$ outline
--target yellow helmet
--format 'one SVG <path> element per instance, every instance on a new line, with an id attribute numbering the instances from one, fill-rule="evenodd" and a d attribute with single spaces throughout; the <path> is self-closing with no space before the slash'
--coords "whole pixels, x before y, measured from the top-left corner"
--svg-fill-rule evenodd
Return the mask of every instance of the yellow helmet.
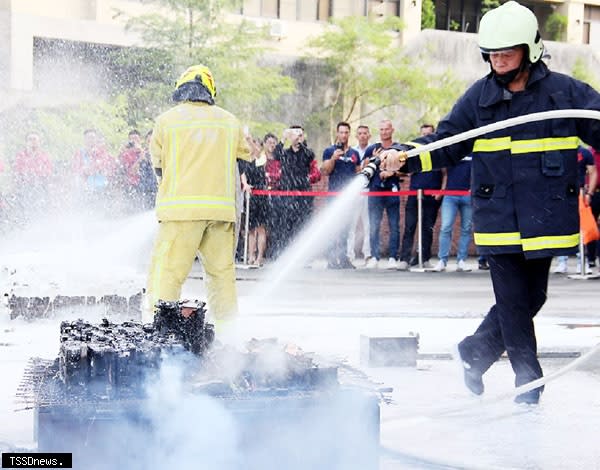
<path id="1" fill-rule="evenodd" d="M 215 83 L 211 72 L 209 68 L 203 65 L 195 65 L 188 68 L 178 79 L 174 88 L 178 89 L 185 83 L 196 81 L 200 81 L 206 88 L 209 92 L 212 98 L 214 99 L 217 93 Z"/>
<path id="2" fill-rule="evenodd" d="M 511 0 L 496 8 L 491 10 L 484 14 L 480 21 L 478 39 L 480 49 L 485 58 L 491 52 L 523 45 L 528 46 L 529 62 L 536 63 L 542 56 L 544 48 L 538 29 L 538 20 L 531 10 L 515 1 Z"/>

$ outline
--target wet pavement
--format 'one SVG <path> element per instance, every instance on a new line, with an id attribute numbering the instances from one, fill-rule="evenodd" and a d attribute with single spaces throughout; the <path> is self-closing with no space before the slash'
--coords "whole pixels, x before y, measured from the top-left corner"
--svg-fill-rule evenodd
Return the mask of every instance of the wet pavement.
<path id="1" fill-rule="evenodd" d="M 256 338 L 276 337 L 323 356 L 342 361 L 349 367 L 363 371 L 375 382 L 392 389 L 391 402 L 381 404 L 381 469 L 430 468 L 516 468 L 531 469 L 600 468 L 600 449 L 596 443 L 600 432 L 600 357 L 586 367 L 560 377 L 548 384 L 539 407 L 515 405 L 510 397 L 500 398 L 512 390 L 514 377 L 508 360 L 500 360 L 484 377 L 486 392 L 482 398 L 471 396 L 463 386 L 461 372 L 455 362 L 447 359 L 454 344 L 474 330 L 493 302 L 489 273 L 475 270 L 471 272 L 424 273 L 358 269 L 352 271 L 328 270 L 317 260 L 311 269 L 297 268 L 284 283 L 268 288 L 274 275 L 267 266 L 260 269 L 237 269 L 241 313 L 237 321 L 220 339 L 232 342 Z M 587 351 L 600 342 L 600 312 L 598 308 L 598 281 L 579 281 L 551 275 L 548 301 L 536 319 L 539 350 L 546 355 L 542 362 L 546 374 L 557 371 L 573 360 L 572 356 Z M 4 378 L 0 392 L 0 443 L 33 446 L 33 416 L 29 411 L 15 413 L 14 391 L 29 355 L 54 356 L 58 348 L 58 320 L 23 321 L 9 320 L 5 314 L 0 319 L 0 365 Z M 402 337 L 410 334 L 419 334 L 419 359 L 416 367 L 366 367 L 360 360 L 360 336 Z M 197 264 L 184 288 L 183 297 L 203 299 L 202 270 Z"/>

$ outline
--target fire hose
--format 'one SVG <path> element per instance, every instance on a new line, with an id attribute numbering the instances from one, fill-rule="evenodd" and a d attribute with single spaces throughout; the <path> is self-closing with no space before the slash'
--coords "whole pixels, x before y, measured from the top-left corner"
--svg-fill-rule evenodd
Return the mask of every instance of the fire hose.
<path id="1" fill-rule="evenodd" d="M 407 158 L 415 157 L 422 153 L 431 151 L 451 145 L 491 132 L 531 122 L 535 122 L 549 119 L 572 118 L 593 119 L 600 120 L 600 111 L 575 109 L 555 110 L 529 114 L 497 122 L 474 129 L 406 151 Z M 493 404 L 507 399 L 511 399 L 520 394 L 525 393 L 555 380 L 569 372 L 580 368 L 600 355 L 600 342 L 581 356 L 555 372 L 513 389 L 481 400 L 481 404 Z M 472 407 L 471 402 L 467 405 L 452 406 L 434 410 L 426 415 L 404 416 L 397 418 L 407 425 L 412 425 L 417 421 L 432 419 L 445 415 L 459 414 Z M 374 162 L 373 168 L 362 173 L 362 177 L 370 179 L 381 162 Z"/>
<path id="2" fill-rule="evenodd" d="M 458 143 L 491 132 L 527 123 L 540 121 L 544 120 L 566 118 L 574 118 L 593 119 L 600 120 L 600 111 L 575 109 L 569 109 L 565 110 L 554 110 L 528 114 L 500 121 L 445 138 L 422 146 L 416 147 L 406 151 L 406 157 L 409 158 L 417 156 L 424 152 L 428 152 Z M 377 157 L 370 162 L 361 172 L 359 176 L 363 178 L 367 177 L 367 185 L 370 180 L 381 163 L 381 159 Z"/>

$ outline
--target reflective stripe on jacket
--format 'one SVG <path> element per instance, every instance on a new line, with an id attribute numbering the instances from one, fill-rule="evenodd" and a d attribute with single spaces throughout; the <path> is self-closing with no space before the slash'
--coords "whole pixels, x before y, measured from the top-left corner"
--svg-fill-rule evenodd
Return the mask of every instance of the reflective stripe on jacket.
<path id="1" fill-rule="evenodd" d="M 250 153 L 245 141 L 239 120 L 230 113 L 217 106 L 212 106 L 199 102 L 184 102 L 170 109 L 157 118 L 152 136 L 151 151 L 153 166 L 162 170 L 162 177 L 158 190 L 156 206 L 158 220 L 215 220 L 231 222 L 236 221 L 235 199 L 236 187 L 239 183 L 236 179 L 236 158 L 250 161 Z"/>
<path id="2" fill-rule="evenodd" d="M 465 155 L 472 154 L 471 190 L 473 206 L 474 238 L 481 254 L 490 254 L 522 252 L 529 258 L 571 254 L 578 245 L 579 237 L 577 166 L 577 149 L 580 139 L 593 146 L 600 146 L 600 121 L 587 119 L 553 119 L 529 123 L 501 130 L 411 158 L 407 161 L 409 171 L 426 171 L 455 164 Z M 475 83 L 457 102 L 449 114 L 440 123 L 436 133 L 416 139 L 411 145 L 422 145 L 505 119 L 537 112 L 560 109 L 587 109 L 600 110 L 600 94 L 586 84 L 562 74 L 551 72 L 540 62 L 530 68 L 530 76 L 525 90 L 512 94 L 497 84 L 491 74 Z"/>

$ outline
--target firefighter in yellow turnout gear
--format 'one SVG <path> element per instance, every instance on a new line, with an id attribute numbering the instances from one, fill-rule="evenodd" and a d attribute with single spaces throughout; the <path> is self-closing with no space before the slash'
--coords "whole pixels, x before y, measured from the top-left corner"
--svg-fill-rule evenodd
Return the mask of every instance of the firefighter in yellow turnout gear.
<path id="1" fill-rule="evenodd" d="M 205 270 L 208 308 L 217 324 L 232 318 L 238 311 L 235 277 L 234 252 L 236 209 L 236 160 L 240 158 L 250 161 L 250 149 L 245 140 L 240 122 L 234 115 L 215 105 L 216 87 L 210 70 L 206 66 L 198 65 L 187 69 L 177 81 L 173 99 L 178 104 L 159 116 L 156 120 L 150 147 L 154 168 L 160 180 L 156 203 L 156 212 L 160 225 L 153 252 L 148 282 L 145 315 L 149 315 L 158 300 L 175 301 L 180 299 L 181 289 L 192 267 L 197 253 Z"/>

